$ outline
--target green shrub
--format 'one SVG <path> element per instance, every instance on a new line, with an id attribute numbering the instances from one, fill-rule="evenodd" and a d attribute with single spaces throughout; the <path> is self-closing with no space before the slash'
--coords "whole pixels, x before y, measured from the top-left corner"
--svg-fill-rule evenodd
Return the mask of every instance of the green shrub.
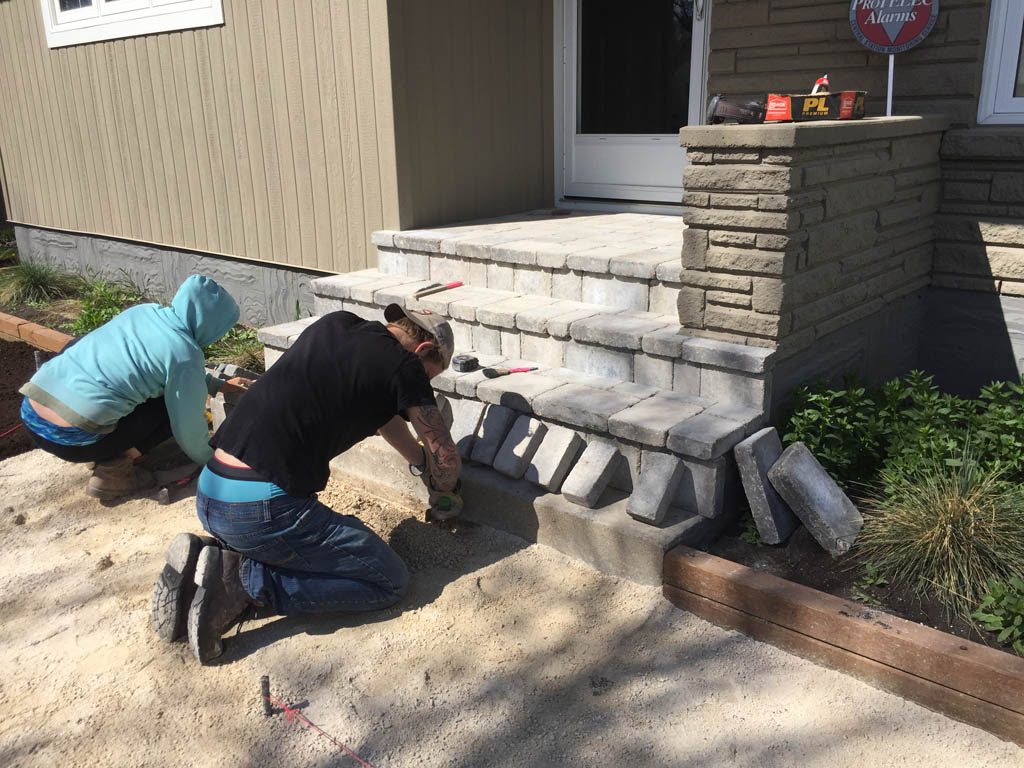
<path id="1" fill-rule="evenodd" d="M 904 585 L 921 595 L 937 598 L 953 614 L 965 619 L 982 598 L 990 580 L 1005 581 L 1024 571 L 1024 488 L 1007 480 L 1005 468 L 982 465 L 971 439 L 967 439 L 957 460 L 948 460 L 933 456 L 921 456 L 910 468 L 896 463 L 881 470 L 882 489 L 863 499 L 864 525 L 857 544 L 860 554 L 895 583 Z"/>
<path id="2" fill-rule="evenodd" d="M 106 323 L 125 309 L 141 302 L 144 298 L 142 291 L 127 278 L 117 281 L 93 280 L 86 283 L 81 295 L 81 311 L 78 317 L 67 326 L 68 331 L 77 336 L 83 336 Z"/>
<path id="3" fill-rule="evenodd" d="M 997 641 L 1011 647 L 1018 654 L 1024 656 L 1024 580 L 1013 576 L 1007 583 L 991 581 L 979 607 L 972 615 L 972 619 L 989 632 L 998 632 Z"/>
<path id="4" fill-rule="evenodd" d="M 257 339 L 257 330 L 240 325 L 236 325 L 219 340 L 204 350 L 207 361 L 218 364 L 223 363 L 237 365 L 257 373 L 264 373 L 264 363 L 263 344 Z"/>
<path id="5" fill-rule="evenodd" d="M 975 401 L 941 393 L 931 377 L 916 371 L 872 391 L 850 378 L 842 389 L 829 389 L 823 384 L 802 388 L 794 394 L 794 410 L 783 430 L 785 442 L 803 441 L 838 482 L 845 487 L 877 484 L 882 467 L 910 474 L 922 466 L 940 462 L 957 462 L 970 439 L 972 450 L 983 467 L 1004 470 L 1008 479 L 1024 479 L 1024 388 L 1013 382 L 997 382 L 985 387 Z"/>
<path id="6" fill-rule="evenodd" d="M 82 288 L 81 277 L 63 272 L 52 266 L 46 264 L 27 262 L 22 262 L 0 271 L 0 305 L 15 307 L 20 305 L 47 302 L 76 296 Z"/>

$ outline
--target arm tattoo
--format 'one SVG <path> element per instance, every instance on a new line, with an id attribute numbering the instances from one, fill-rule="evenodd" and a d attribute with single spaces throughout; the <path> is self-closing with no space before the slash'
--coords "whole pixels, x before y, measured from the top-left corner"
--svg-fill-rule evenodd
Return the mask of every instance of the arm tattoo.
<path id="1" fill-rule="evenodd" d="M 457 449 L 441 414 L 437 406 L 424 406 L 419 408 L 413 423 L 432 458 L 432 479 L 434 486 L 440 490 L 450 490 L 457 484 L 461 463 Z"/>

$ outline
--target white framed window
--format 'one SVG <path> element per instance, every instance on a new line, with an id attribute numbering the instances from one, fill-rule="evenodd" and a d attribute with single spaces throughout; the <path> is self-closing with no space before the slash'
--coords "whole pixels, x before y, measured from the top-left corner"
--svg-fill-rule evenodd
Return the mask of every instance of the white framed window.
<path id="1" fill-rule="evenodd" d="M 992 0 L 989 29 L 986 46 L 981 94 L 979 99 L 978 122 L 984 124 L 1003 124 L 1024 123 L 1024 3 L 1020 0 Z"/>
<path id="2" fill-rule="evenodd" d="M 40 0 L 48 44 L 51 48 L 105 40 L 223 24 L 222 0 Z"/>

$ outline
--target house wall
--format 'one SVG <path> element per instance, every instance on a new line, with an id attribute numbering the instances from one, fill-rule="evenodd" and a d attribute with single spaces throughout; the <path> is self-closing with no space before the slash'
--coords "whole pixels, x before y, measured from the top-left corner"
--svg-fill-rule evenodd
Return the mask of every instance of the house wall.
<path id="1" fill-rule="evenodd" d="M 375 264 L 370 232 L 399 225 L 387 9 L 380 0 L 246 0 L 224 0 L 224 26 L 52 49 L 46 47 L 39 0 L 9 0 L 0 4 L 0 156 L 4 157 L 8 214 L 16 223 L 162 245 L 194 253 L 220 254 L 317 270 L 346 271 Z"/>
<path id="2" fill-rule="evenodd" d="M 388 4 L 401 214 L 400 228 L 420 227 L 518 212 L 553 204 L 553 0 L 389 0 Z"/>
<path id="3" fill-rule="evenodd" d="M 888 56 L 869 51 L 854 38 L 849 23 L 849 0 L 712 0 L 709 70 L 709 93 L 763 99 L 765 92 L 808 93 L 816 78 L 827 71 L 833 89 L 868 90 L 868 115 L 884 115 Z M 919 46 L 895 57 L 894 114 L 910 115 L 943 112 L 955 126 L 975 124 L 990 0 L 941 0 L 939 17 L 930 35 Z"/>

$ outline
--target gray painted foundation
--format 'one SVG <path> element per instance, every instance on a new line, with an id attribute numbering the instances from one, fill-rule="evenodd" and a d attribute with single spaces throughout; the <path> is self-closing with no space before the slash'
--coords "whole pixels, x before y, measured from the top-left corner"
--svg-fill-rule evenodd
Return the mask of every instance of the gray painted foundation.
<path id="1" fill-rule="evenodd" d="M 191 274 L 202 274 L 214 279 L 230 292 L 240 305 L 242 323 L 259 327 L 285 322 L 312 315 L 313 297 L 309 282 L 322 274 L 275 265 L 267 265 L 192 252 L 157 247 L 87 235 L 81 235 L 25 226 L 14 226 L 20 256 L 27 261 L 53 264 L 69 271 L 111 280 L 128 279 L 154 299 L 170 299 L 180 284 Z"/>

